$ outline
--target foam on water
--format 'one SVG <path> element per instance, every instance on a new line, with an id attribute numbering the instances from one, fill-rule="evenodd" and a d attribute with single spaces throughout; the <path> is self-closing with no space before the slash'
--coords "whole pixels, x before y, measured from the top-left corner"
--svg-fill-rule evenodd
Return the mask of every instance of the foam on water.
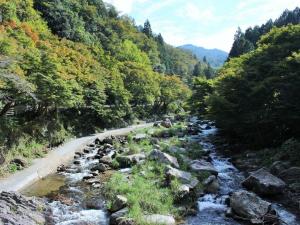
<path id="1" fill-rule="evenodd" d="M 71 225 L 78 224 L 83 223 L 81 224 L 96 225 L 107 225 L 108 223 L 107 217 L 106 213 L 102 210 L 81 210 L 75 206 L 67 206 L 60 203 L 60 202 L 55 201 L 51 203 L 50 204 L 50 205 L 52 209 L 52 218 L 55 225 Z"/>
<path id="2" fill-rule="evenodd" d="M 202 133 L 199 133 L 198 137 L 193 137 L 194 141 L 195 140 L 199 139 L 199 143 L 205 151 L 210 151 L 211 162 L 218 172 L 218 178 L 220 185 L 220 189 L 218 195 L 207 194 L 202 197 L 198 198 L 198 213 L 196 216 L 188 218 L 186 225 L 208 225 L 212 224 L 217 225 L 236 225 L 243 224 L 238 221 L 225 217 L 225 213 L 228 208 L 226 204 L 226 199 L 231 192 L 236 191 L 242 189 L 241 182 L 245 178 L 239 170 L 230 163 L 228 158 L 220 157 L 215 151 L 214 145 L 210 142 L 209 137 L 210 135 L 214 135 L 217 131 L 216 127 L 212 126 L 209 122 L 206 124 L 198 125 L 203 129 Z M 275 207 L 280 217 L 286 224 L 291 225 L 299 225 L 300 221 L 296 217 L 296 216 L 286 210 L 278 204 L 274 204 Z M 206 129 L 209 124 L 210 129 Z"/>

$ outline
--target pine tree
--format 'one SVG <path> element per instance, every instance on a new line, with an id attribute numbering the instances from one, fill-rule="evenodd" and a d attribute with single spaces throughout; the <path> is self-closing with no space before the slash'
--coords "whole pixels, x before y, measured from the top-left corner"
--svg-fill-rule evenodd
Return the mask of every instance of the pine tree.
<path id="1" fill-rule="evenodd" d="M 156 38 L 157 43 L 161 46 L 165 45 L 164 44 L 164 40 L 160 32 Z"/>
<path id="2" fill-rule="evenodd" d="M 153 36 L 151 25 L 148 19 L 147 19 L 144 24 L 143 33 L 147 35 L 146 36 L 150 38 L 150 37 L 154 37 Z"/>
<path id="3" fill-rule="evenodd" d="M 197 76 L 201 75 L 202 71 L 202 66 L 200 62 L 199 62 L 194 66 L 193 75 L 193 76 Z"/>
<path id="4" fill-rule="evenodd" d="M 210 65 L 209 62 L 207 68 L 205 68 L 204 73 L 205 77 L 208 79 L 209 79 L 213 78 L 214 74 L 214 70 L 213 69 Z"/>
<path id="5" fill-rule="evenodd" d="M 254 45 L 248 40 L 245 38 L 245 34 L 242 32 L 240 27 L 238 27 L 238 29 L 235 34 L 234 38 L 234 42 L 231 50 L 229 54 L 229 58 L 232 58 L 237 57 L 250 51 L 254 49 Z"/>

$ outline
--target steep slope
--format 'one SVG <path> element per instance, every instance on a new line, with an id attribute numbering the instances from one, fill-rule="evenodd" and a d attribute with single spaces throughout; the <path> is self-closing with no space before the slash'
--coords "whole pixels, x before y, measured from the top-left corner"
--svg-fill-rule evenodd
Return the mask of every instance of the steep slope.
<path id="1" fill-rule="evenodd" d="M 178 47 L 178 48 L 186 50 L 190 52 L 196 56 L 199 60 L 203 60 L 204 57 L 206 57 L 208 64 L 209 62 L 211 66 L 215 68 L 218 68 L 222 66 L 226 60 L 228 56 L 228 53 L 222 50 L 216 49 L 208 49 L 201 47 L 196 46 L 189 44 L 181 46 Z"/>
<path id="2" fill-rule="evenodd" d="M 166 45 L 163 41 L 159 43 L 156 36 L 139 30 L 130 18 L 119 15 L 113 6 L 104 4 L 101 0 L 46 0 L 42 1 L 34 0 L 1 0 L 0 5 L 0 147 L 0 163 L 3 153 L 6 157 L 7 166 L 4 172 L 20 169 L 10 162 L 14 157 L 29 158 L 39 157 L 49 147 L 61 144 L 68 135 L 81 135 L 94 132 L 103 127 L 125 125 L 137 118 L 145 118 L 160 114 L 181 111 L 185 101 L 189 95 L 190 91 L 182 78 L 191 76 L 191 72 L 197 61 L 192 55 Z M 169 76 L 164 70 L 156 69 L 165 62 L 162 57 L 161 46 L 165 46 L 168 50 L 166 54 L 170 56 L 169 49 L 175 49 L 176 55 L 170 58 L 171 63 L 169 69 L 174 72 Z"/>

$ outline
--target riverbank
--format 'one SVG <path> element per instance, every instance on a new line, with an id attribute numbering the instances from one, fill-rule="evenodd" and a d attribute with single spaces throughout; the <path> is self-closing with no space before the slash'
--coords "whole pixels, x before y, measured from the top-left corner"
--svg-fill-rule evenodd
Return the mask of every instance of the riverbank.
<path id="1" fill-rule="evenodd" d="M 81 151 L 85 145 L 96 138 L 102 139 L 109 136 L 114 135 L 121 135 L 126 134 L 136 129 L 148 127 L 153 124 L 143 124 L 141 125 L 137 125 L 126 128 L 119 129 L 107 131 L 103 133 L 98 134 L 91 136 L 76 139 L 72 140 L 53 150 L 44 158 L 34 160 L 31 166 L 15 173 L 5 178 L 0 179 L 0 191 L 19 191 L 29 185 L 50 174 L 55 172 L 58 166 L 68 163 L 72 160 L 74 155 L 76 151 Z"/>
<path id="2" fill-rule="evenodd" d="M 244 188 L 242 184 L 248 178 L 232 164 L 230 159 L 224 157 L 216 151 L 216 147 L 212 141 L 217 134 L 217 130 L 212 122 L 198 120 L 193 122 L 181 122 L 174 124 L 163 124 L 169 128 L 158 126 L 140 129 L 127 135 L 118 135 L 103 139 L 96 138 L 88 143 L 82 152 L 78 152 L 74 155 L 72 163 L 58 168 L 58 172 L 39 181 L 25 190 L 23 194 L 30 197 L 35 196 L 42 197 L 46 202 L 44 213 L 47 223 L 58 225 L 66 224 L 115 225 L 126 224 L 130 225 L 161 224 L 173 225 L 177 224 L 192 225 L 201 224 L 236 225 L 246 224 L 259 221 L 266 224 L 271 217 L 273 224 L 279 225 L 282 221 L 290 225 L 299 225 L 300 219 L 277 201 L 271 201 L 263 196 Z"/>
<path id="3" fill-rule="evenodd" d="M 295 152 L 299 151 L 299 147 L 298 142 L 288 141 L 278 148 L 268 148 L 260 150 L 252 151 L 238 144 L 233 145 L 229 145 L 226 140 L 222 135 L 218 134 L 211 140 L 216 147 L 216 150 L 219 154 L 229 158 L 231 163 L 247 177 L 256 171 L 259 171 L 263 168 L 274 176 L 280 178 L 286 183 L 286 187 L 282 193 L 275 196 L 266 196 L 268 200 L 277 202 L 300 216 L 300 175 L 299 158 L 294 156 L 294 158 L 289 155 L 291 151 Z"/>

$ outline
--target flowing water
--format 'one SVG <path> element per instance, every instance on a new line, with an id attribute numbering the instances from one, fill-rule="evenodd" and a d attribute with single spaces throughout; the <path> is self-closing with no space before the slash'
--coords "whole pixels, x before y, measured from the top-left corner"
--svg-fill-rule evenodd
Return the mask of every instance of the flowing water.
<path id="1" fill-rule="evenodd" d="M 187 225 L 233 225 L 246 224 L 239 221 L 237 221 L 231 218 L 227 218 L 225 214 L 228 209 L 228 205 L 226 203 L 226 199 L 228 199 L 230 193 L 243 189 L 241 185 L 241 181 L 245 179 L 242 173 L 229 161 L 231 159 L 223 157 L 216 153 L 214 145 L 210 141 L 210 136 L 216 134 L 217 130 L 214 126 L 210 126 L 210 129 L 206 129 L 201 133 L 199 135 L 199 143 L 203 148 L 205 150 L 210 152 L 211 161 L 214 166 L 218 172 L 218 178 L 220 185 L 220 189 L 218 194 L 207 194 L 203 196 L 198 199 L 198 212 L 196 216 L 191 217 L 187 219 Z M 276 209 L 282 221 L 289 225 L 300 225 L 300 219 L 293 214 L 289 212 L 283 207 L 279 204 L 274 203 L 273 207 Z M 208 124 L 203 124 L 200 128 L 206 128 Z"/>
<path id="2" fill-rule="evenodd" d="M 71 164 L 66 172 L 49 176 L 33 185 L 23 193 L 29 196 L 45 196 L 49 198 L 49 205 L 51 210 L 49 217 L 49 225 L 105 225 L 109 223 L 107 213 L 104 206 L 104 200 L 101 193 L 101 184 L 89 185 L 82 181 L 83 177 L 90 175 L 90 169 L 99 161 L 92 158 L 98 153 L 96 148 L 88 154 L 86 154 L 77 159 L 80 163 L 80 165 Z M 198 212 L 196 216 L 187 218 L 186 225 L 238 225 L 243 223 L 226 217 L 225 214 L 228 208 L 226 200 L 231 192 L 242 189 L 240 184 L 244 177 L 240 171 L 239 171 L 230 163 L 228 158 L 225 158 L 216 153 L 214 146 L 210 141 L 209 137 L 217 132 L 216 128 L 210 124 L 210 128 L 205 130 L 197 136 L 188 137 L 198 141 L 203 146 L 204 150 L 209 151 L 212 163 L 219 172 L 218 178 L 220 183 L 220 190 L 218 194 L 207 194 L 199 198 L 198 203 Z M 289 225 L 300 225 L 300 220 L 296 216 L 286 210 L 280 204 L 274 204 L 282 220 Z M 56 199 L 58 195 L 65 200 L 65 205 Z M 208 124 L 203 124 L 200 128 L 206 128 Z M 121 172 L 128 172 L 126 169 Z"/>
<path id="3" fill-rule="evenodd" d="M 49 200 L 50 213 L 49 211 L 48 225 L 104 225 L 108 224 L 108 216 L 104 204 L 105 202 L 101 192 L 101 187 L 100 183 L 97 183 L 93 186 L 86 184 L 83 180 L 84 177 L 91 175 L 90 169 L 100 161 L 92 158 L 97 154 L 98 149 L 94 149 L 88 154 L 83 155 L 76 160 L 78 164 L 71 164 L 65 172 L 51 175 L 39 181 L 22 193 L 28 196 L 32 196 L 47 197 Z"/>

